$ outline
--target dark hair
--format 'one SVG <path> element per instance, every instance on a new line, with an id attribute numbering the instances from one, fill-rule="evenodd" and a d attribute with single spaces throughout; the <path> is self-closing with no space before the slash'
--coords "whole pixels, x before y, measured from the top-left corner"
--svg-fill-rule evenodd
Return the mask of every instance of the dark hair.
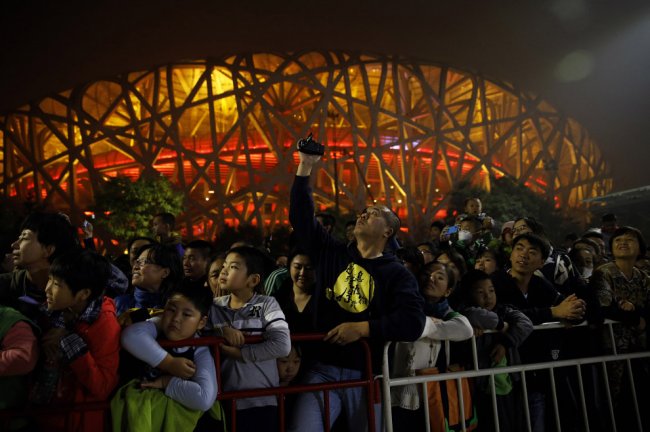
<path id="1" fill-rule="evenodd" d="M 625 234 L 631 234 L 636 237 L 639 244 L 639 253 L 637 259 L 644 257 L 647 251 L 646 248 L 646 244 L 645 240 L 641 231 L 636 228 L 629 226 L 622 226 L 624 227 L 617 228 L 612 235 L 609 241 L 610 250 L 613 250 L 613 245 L 614 239 L 621 236 Z"/>
<path id="2" fill-rule="evenodd" d="M 209 260 L 213 250 L 213 246 L 210 242 L 203 240 L 195 240 L 188 243 L 185 248 L 186 250 L 191 248 L 199 252 L 204 259 Z"/>
<path id="3" fill-rule="evenodd" d="M 414 270 L 417 275 L 424 265 L 424 258 L 420 250 L 416 247 L 405 247 L 396 250 L 396 257 L 404 263 L 409 263 L 414 266 Z"/>
<path id="4" fill-rule="evenodd" d="M 315 217 L 320 217 L 322 220 L 322 225 L 325 226 L 334 226 L 336 222 L 335 218 L 331 214 L 323 212 L 322 212 L 315 214 Z"/>
<path id="5" fill-rule="evenodd" d="M 617 218 L 615 214 L 611 213 L 606 213 L 608 214 L 604 214 L 601 219 L 602 222 L 616 222 L 617 220 Z"/>
<path id="6" fill-rule="evenodd" d="M 159 216 L 162 220 L 162 222 L 169 225 L 172 231 L 175 227 L 175 223 L 176 219 L 174 215 L 168 212 L 162 212 L 155 215 L 154 218 Z"/>
<path id="7" fill-rule="evenodd" d="M 213 303 L 214 294 L 210 288 L 204 285 L 198 286 L 187 286 L 179 285 L 170 291 L 167 298 L 171 298 L 173 295 L 178 294 L 183 296 L 193 304 L 195 308 L 199 310 L 202 316 L 207 316 Z"/>
<path id="8" fill-rule="evenodd" d="M 79 246 L 79 241 L 74 228 L 70 223 L 66 215 L 58 213 L 35 212 L 28 215 L 21 225 L 20 231 L 26 230 L 30 230 L 37 234 L 37 241 L 45 246 L 54 246 L 54 250 L 48 259 L 51 264 L 58 256 Z"/>
<path id="9" fill-rule="evenodd" d="M 440 229 L 441 231 L 444 229 L 445 225 L 444 221 L 436 220 L 431 223 L 430 228 L 435 226 L 436 227 Z"/>
<path id="10" fill-rule="evenodd" d="M 424 241 L 417 244 L 416 247 L 417 248 L 419 249 L 420 246 L 424 246 L 428 247 L 431 252 L 434 253 L 436 252 L 436 248 L 432 242 L 428 241 Z"/>
<path id="11" fill-rule="evenodd" d="M 525 233 L 520 235 L 519 235 L 513 239 L 512 246 L 513 250 L 518 242 L 522 240 L 526 240 L 532 245 L 538 248 L 542 255 L 543 260 L 547 259 L 550 253 L 550 246 L 548 242 L 542 237 L 536 234 L 532 233 Z"/>
<path id="12" fill-rule="evenodd" d="M 514 219 L 513 229 L 517 221 L 523 220 L 527 226 L 531 229 L 533 233 L 539 236 L 545 236 L 544 228 L 542 224 L 532 217 L 519 217 Z"/>
<path id="13" fill-rule="evenodd" d="M 269 274 L 275 269 L 275 263 L 266 253 L 254 247 L 248 246 L 240 246 L 238 247 L 232 248 L 226 253 L 229 254 L 234 253 L 240 255 L 243 259 L 245 263 L 247 271 L 247 275 L 258 274 L 260 275 L 260 282 L 254 287 L 254 291 L 260 293 L 263 291 L 264 281 Z"/>
<path id="14" fill-rule="evenodd" d="M 104 291 L 111 273 L 111 267 L 109 261 L 104 257 L 93 251 L 74 248 L 58 256 L 53 262 L 50 268 L 50 274 L 63 280 L 68 286 L 73 295 L 84 289 L 88 289 L 92 292 L 88 300 L 92 300 L 102 295 Z"/>
<path id="15" fill-rule="evenodd" d="M 472 292 L 478 282 L 485 280 L 492 280 L 488 274 L 481 270 L 472 269 L 465 274 L 462 278 L 459 285 L 460 292 L 459 296 L 463 304 L 468 305 L 472 305 Z"/>
<path id="16" fill-rule="evenodd" d="M 573 242 L 577 240 L 578 238 L 577 234 L 573 233 L 570 233 L 565 236 L 565 240 L 569 240 Z"/>
<path id="17" fill-rule="evenodd" d="M 159 289 L 159 293 L 164 297 L 179 284 L 183 277 L 183 273 L 181 260 L 176 249 L 173 245 L 164 245 L 157 243 L 154 243 L 142 246 L 137 253 L 140 255 L 147 251 L 147 259 L 151 260 L 153 263 L 169 270 L 168 276 L 164 278 Z"/>
<path id="18" fill-rule="evenodd" d="M 296 256 L 300 255 L 304 255 L 310 257 L 311 262 L 311 258 L 308 252 L 303 248 L 299 246 L 295 246 L 290 252 L 287 256 L 289 258 L 288 259 L 287 263 L 289 267 L 291 263 Z"/>
<path id="19" fill-rule="evenodd" d="M 137 241 L 141 240 L 145 240 L 150 244 L 156 243 L 158 242 L 154 239 L 149 237 L 143 236 L 136 236 L 129 240 L 127 247 L 127 250 L 130 255 L 131 248 L 133 244 Z M 142 245 L 135 253 L 137 254 L 142 247 Z"/>

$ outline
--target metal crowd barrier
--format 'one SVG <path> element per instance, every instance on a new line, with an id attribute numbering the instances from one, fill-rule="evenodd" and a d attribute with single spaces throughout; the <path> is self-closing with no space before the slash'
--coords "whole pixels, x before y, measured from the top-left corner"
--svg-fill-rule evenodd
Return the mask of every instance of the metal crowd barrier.
<path id="1" fill-rule="evenodd" d="M 333 390 L 357 387 L 365 387 L 367 392 L 367 417 L 370 432 L 375 432 L 375 381 L 372 373 L 371 354 L 370 348 L 365 338 L 356 342 L 362 345 L 365 357 L 366 370 L 362 379 L 336 382 L 301 385 L 291 385 L 287 387 L 279 387 L 223 392 L 219 386 L 217 400 L 222 401 L 229 400 L 233 401 L 231 408 L 231 423 L 228 427 L 229 432 L 236 432 L 236 400 L 245 398 L 274 395 L 278 397 L 279 430 L 283 432 L 286 428 L 285 403 L 286 395 L 292 394 L 314 392 L 324 392 L 324 416 L 323 421 L 326 432 L 330 431 L 329 404 L 329 393 Z M 48 415 L 65 414 L 65 429 L 68 430 L 70 415 L 74 413 L 95 412 L 102 411 L 106 417 L 110 410 L 110 400 L 105 401 L 46 406 L 39 406 L 29 405 L 25 408 L 0 410 L 0 431 L 10 430 L 9 425 L 13 419 Z M 221 377 L 221 354 L 219 348 L 221 344 L 225 343 L 225 339 L 218 337 L 203 337 L 179 341 L 161 341 L 162 347 L 210 346 L 215 362 L 218 383 L 222 382 Z M 307 342 L 322 341 L 326 334 L 295 334 L 291 336 L 292 342 Z M 245 344 L 258 343 L 263 341 L 262 336 L 250 336 L 245 338 Z"/>
<path id="2" fill-rule="evenodd" d="M 637 359 L 650 359 L 650 351 L 621 354 L 617 354 L 613 326 L 620 323 L 607 319 L 604 324 L 608 327 L 608 334 L 611 339 L 613 353 L 609 355 L 503 367 L 495 368 L 479 369 L 475 335 L 471 339 L 474 370 L 469 371 L 449 372 L 432 375 L 424 375 L 412 377 L 390 377 L 389 349 L 391 342 L 386 343 L 384 347 L 382 371 L 382 397 L 385 431 L 393 432 L 391 397 L 391 388 L 405 385 L 416 384 L 421 386 L 425 423 L 425 432 L 430 432 L 427 383 L 454 380 L 458 391 L 458 403 L 459 418 L 463 419 L 464 407 L 465 402 L 461 383 L 463 379 L 482 377 L 489 377 L 492 403 L 492 411 L 495 431 L 500 432 L 499 425 L 495 384 L 495 375 L 508 373 L 519 374 L 521 379 L 524 413 L 528 432 L 531 432 L 531 424 L 527 393 L 526 372 L 548 369 L 556 431 L 561 432 L 561 426 L 555 378 L 555 370 L 561 368 L 575 367 L 577 371 L 578 387 L 580 398 L 583 427 L 586 432 L 590 430 L 582 373 L 582 366 L 600 364 L 602 373 L 611 424 L 611 431 L 617 432 L 617 427 L 606 363 L 625 361 L 632 397 L 638 430 L 643 432 L 643 427 L 636 392 L 635 381 L 631 361 Z M 534 326 L 535 331 L 566 328 L 564 324 L 557 322 Z M 446 345 L 447 355 L 450 351 L 449 341 L 440 341 Z M 465 422 L 461 420 L 462 431 L 466 431 Z M 584 323 L 574 327 L 586 326 L 588 324 Z M 496 331 L 486 331 L 483 333 L 492 333 Z"/>

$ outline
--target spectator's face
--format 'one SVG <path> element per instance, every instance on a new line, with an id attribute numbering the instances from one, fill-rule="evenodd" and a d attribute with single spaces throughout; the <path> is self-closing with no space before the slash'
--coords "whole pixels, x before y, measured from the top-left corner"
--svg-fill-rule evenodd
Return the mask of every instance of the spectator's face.
<path id="1" fill-rule="evenodd" d="M 475 265 L 475 269 L 483 271 L 489 275 L 496 271 L 498 267 L 497 262 L 494 256 L 490 253 L 487 252 L 480 255 L 476 261 Z"/>
<path id="2" fill-rule="evenodd" d="M 293 285 L 304 292 L 311 292 L 311 289 L 314 282 L 314 273 L 309 256 L 305 255 L 296 255 L 292 260 L 289 270 Z"/>
<path id="3" fill-rule="evenodd" d="M 358 218 L 354 230 L 355 237 L 361 237 L 373 239 L 378 239 L 384 237 L 388 238 L 392 231 L 382 213 L 382 209 L 375 206 L 367 207 Z"/>
<path id="4" fill-rule="evenodd" d="M 638 240 L 636 236 L 630 233 L 625 233 L 613 239 L 612 248 L 612 253 L 614 257 L 618 259 L 621 258 L 625 259 L 634 258 L 636 261 L 636 258 L 639 254 L 639 244 Z"/>
<path id="5" fill-rule="evenodd" d="M 423 272 L 420 282 L 422 288 L 422 292 L 425 297 L 430 300 L 437 301 L 448 296 L 450 292 L 448 276 L 444 266 L 439 264 L 434 264 L 430 266 L 427 266 Z"/>
<path id="6" fill-rule="evenodd" d="M 443 264 L 449 268 L 454 274 L 457 281 L 461 279 L 460 271 L 457 266 L 453 263 L 447 254 L 445 253 L 446 254 L 441 254 L 437 259 L 436 261 Z"/>
<path id="7" fill-rule="evenodd" d="M 85 300 L 90 293 L 89 289 L 81 290 L 76 294 L 73 294 L 68 285 L 62 278 L 56 276 L 50 275 L 45 290 L 48 311 L 60 311 L 76 307 L 81 301 Z"/>
<path id="8" fill-rule="evenodd" d="M 129 260 L 131 267 L 133 267 L 135 261 L 138 257 L 137 252 L 139 248 L 148 244 L 150 244 L 150 242 L 146 240 L 142 239 L 133 242 L 129 251 Z"/>
<path id="9" fill-rule="evenodd" d="M 285 255 L 281 255 L 277 257 L 276 262 L 276 266 L 286 268 L 288 264 L 287 259 L 288 261 L 288 257 Z"/>
<path id="10" fill-rule="evenodd" d="M 219 281 L 219 286 L 229 293 L 240 293 L 247 290 L 253 291 L 259 280 L 259 275 L 254 274 L 248 275 L 248 272 L 245 261 L 242 256 L 236 253 L 230 253 L 227 256 L 220 274 Z"/>
<path id="11" fill-rule="evenodd" d="M 467 203 L 464 210 L 466 214 L 471 215 L 477 215 L 481 213 L 481 202 L 475 199 L 470 199 Z"/>
<path id="12" fill-rule="evenodd" d="M 426 245 L 421 245 L 417 247 L 419 248 L 418 249 L 422 255 L 424 260 L 424 265 L 428 264 L 434 260 L 434 255 L 432 249 Z"/>
<path id="13" fill-rule="evenodd" d="M 14 265 L 19 268 L 26 268 L 34 264 L 40 263 L 44 264 L 48 264 L 48 258 L 54 250 L 54 246 L 46 246 L 37 241 L 37 233 L 28 229 L 24 229 L 21 233 L 17 240 L 12 245 L 12 257 Z"/>
<path id="14" fill-rule="evenodd" d="M 489 310 L 493 310 L 496 304 L 496 296 L 495 289 L 490 279 L 477 281 L 472 290 L 472 299 L 474 304 L 478 307 Z"/>
<path id="15" fill-rule="evenodd" d="M 181 294 L 174 294 L 168 300 L 165 306 L 161 322 L 161 328 L 167 339 L 173 341 L 186 339 L 191 337 L 199 330 L 204 327 L 207 321 L 207 317 L 202 315 L 201 313 L 191 301 Z"/>
<path id="16" fill-rule="evenodd" d="M 578 263 L 576 263 L 579 268 L 593 268 L 594 262 L 594 256 L 592 252 L 590 250 L 586 249 L 582 249 L 578 251 Z"/>
<path id="17" fill-rule="evenodd" d="M 282 383 L 290 383 L 297 375 L 299 371 L 301 363 L 301 358 L 299 357 L 295 348 L 292 348 L 288 356 L 286 357 L 282 357 L 277 359 L 277 365 L 279 377 L 279 381 Z"/>
<path id="18" fill-rule="evenodd" d="M 219 279 L 222 268 L 223 267 L 224 259 L 217 259 L 213 261 L 210 267 L 208 277 L 208 283 L 215 297 L 223 295 L 222 291 L 219 284 Z"/>
<path id="19" fill-rule="evenodd" d="M 207 272 L 207 267 L 209 263 L 208 258 L 203 256 L 200 250 L 192 248 L 187 248 L 183 257 L 183 269 L 185 277 L 187 277 L 192 280 L 198 280 L 205 276 Z"/>
<path id="20" fill-rule="evenodd" d="M 159 216 L 155 216 L 153 220 L 152 225 L 153 231 L 155 235 L 164 236 L 170 235 L 169 234 L 171 230 L 168 224 L 164 223 L 163 218 Z"/>
<path id="21" fill-rule="evenodd" d="M 544 260 L 541 251 L 538 246 L 533 245 L 526 239 L 520 239 L 513 247 L 510 260 L 511 262 L 512 270 L 520 274 L 531 274 L 543 266 Z"/>
<path id="22" fill-rule="evenodd" d="M 143 251 L 135 262 L 132 271 L 132 284 L 144 290 L 151 292 L 157 292 L 164 279 L 169 275 L 169 269 L 156 264 L 154 260 L 150 250 Z"/>

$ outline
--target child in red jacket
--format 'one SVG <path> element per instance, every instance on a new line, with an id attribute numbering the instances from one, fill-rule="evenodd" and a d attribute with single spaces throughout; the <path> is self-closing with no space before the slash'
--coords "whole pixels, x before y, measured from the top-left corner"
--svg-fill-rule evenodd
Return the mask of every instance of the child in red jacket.
<path id="1" fill-rule="evenodd" d="M 102 295 L 110 273 L 110 264 L 105 258 L 91 251 L 73 251 L 58 257 L 52 264 L 46 289 L 48 329 L 42 338 L 43 366 L 37 383 L 32 392 L 32 401 L 44 403 L 74 403 L 106 400 L 118 383 L 118 373 L 120 329 L 115 313 L 113 300 Z M 101 430 L 104 422 L 103 413 L 95 411 L 69 415 L 69 430 Z M 55 430 L 65 422 L 65 415 L 43 419 L 48 430 Z"/>

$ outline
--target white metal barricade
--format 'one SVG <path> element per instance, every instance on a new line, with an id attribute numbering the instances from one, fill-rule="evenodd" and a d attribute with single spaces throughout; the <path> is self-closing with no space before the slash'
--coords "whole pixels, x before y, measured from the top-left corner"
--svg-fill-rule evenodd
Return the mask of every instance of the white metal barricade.
<path id="1" fill-rule="evenodd" d="M 612 342 L 613 353 L 611 355 L 520 365 L 483 369 L 479 369 L 475 336 L 471 338 L 474 370 L 442 373 L 435 375 L 426 375 L 411 377 L 390 377 L 389 358 L 390 341 L 384 345 L 382 372 L 382 396 L 385 431 L 393 432 L 391 397 L 391 388 L 400 386 L 416 384 L 421 386 L 425 425 L 424 430 L 430 432 L 427 383 L 454 380 L 457 384 L 460 418 L 463 418 L 465 404 L 462 387 L 462 380 L 468 378 L 489 377 L 491 392 L 493 417 L 495 422 L 494 429 L 499 432 L 495 378 L 496 374 L 518 374 L 521 379 L 524 414 L 528 432 L 531 432 L 531 425 L 527 393 L 526 372 L 548 370 L 549 374 L 552 402 L 554 413 L 556 431 L 561 432 L 561 426 L 555 379 L 555 369 L 575 367 L 577 371 L 578 388 L 581 405 L 581 413 L 584 431 L 590 431 L 588 414 L 582 375 L 583 366 L 600 364 L 611 423 L 611 431 L 616 432 L 617 428 L 607 370 L 607 363 L 624 361 L 627 369 L 638 430 L 643 430 L 636 392 L 634 376 L 631 361 L 637 359 L 650 359 L 650 351 L 633 353 L 617 354 L 612 326 L 619 323 L 606 319 L 605 324 Z M 562 323 L 547 323 L 533 327 L 536 331 L 565 328 Z M 449 341 L 440 341 L 446 343 L 446 352 L 449 353 Z M 461 421 L 462 430 L 466 431 L 465 421 Z"/>

